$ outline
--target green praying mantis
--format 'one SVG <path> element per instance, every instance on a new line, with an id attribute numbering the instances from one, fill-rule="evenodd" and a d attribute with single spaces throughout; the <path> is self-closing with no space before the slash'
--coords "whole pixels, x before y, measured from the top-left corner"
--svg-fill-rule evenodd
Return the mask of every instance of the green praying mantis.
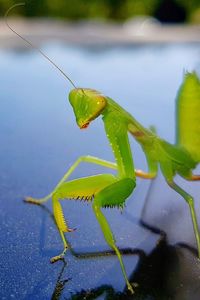
<path id="1" fill-rule="evenodd" d="M 168 185 L 179 194 L 182 196 L 189 206 L 195 235 L 199 258 L 200 256 L 200 237 L 193 197 L 175 183 L 174 176 L 177 174 L 187 180 L 195 181 L 200 179 L 200 175 L 193 174 L 193 171 L 200 161 L 200 127 L 199 123 L 200 99 L 200 82 L 196 73 L 186 73 L 184 79 L 177 96 L 177 138 L 175 146 L 169 143 L 157 135 L 154 130 L 144 128 L 133 116 L 126 111 L 112 99 L 95 90 L 87 88 L 77 88 L 70 78 L 51 60 L 39 49 L 26 39 L 19 34 L 10 26 L 6 20 L 8 27 L 16 34 L 32 47 L 36 49 L 62 73 L 73 86 L 73 88 L 69 94 L 69 101 L 73 109 L 77 124 L 82 129 L 87 128 L 92 121 L 99 117 L 102 117 L 106 134 L 114 155 L 115 162 L 106 161 L 97 157 L 87 156 L 81 156 L 77 160 L 69 169 L 51 193 L 45 197 L 40 199 L 35 199 L 31 197 L 26 197 L 25 201 L 31 203 L 40 204 L 45 202 L 52 198 L 54 217 L 63 242 L 64 250 L 58 255 L 52 258 L 50 262 L 55 262 L 63 258 L 68 248 L 68 244 L 64 234 L 75 230 L 68 227 L 60 202 L 65 199 L 79 200 L 83 199 L 88 202 L 91 202 L 93 211 L 100 226 L 107 244 L 114 250 L 118 258 L 128 289 L 133 293 L 133 287 L 129 281 L 121 255 L 109 224 L 103 213 L 102 208 L 123 208 L 125 202 L 136 187 L 136 176 L 146 179 L 151 179 L 155 178 L 159 167 Z M 70 175 L 83 162 L 92 163 L 116 170 L 116 175 L 108 174 L 101 174 L 72 180 L 68 180 Z M 128 133 L 130 133 L 140 145 L 146 157 L 148 168 L 148 172 L 135 169 L 130 146 L 129 141 Z"/>

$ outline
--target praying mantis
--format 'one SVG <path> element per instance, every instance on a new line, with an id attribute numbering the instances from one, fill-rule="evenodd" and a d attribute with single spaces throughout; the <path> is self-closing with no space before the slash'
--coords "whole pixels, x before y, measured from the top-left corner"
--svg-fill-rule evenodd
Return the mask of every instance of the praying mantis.
<path id="1" fill-rule="evenodd" d="M 183 82 L 179 90 L 176 103 L 177 107 L 177 138 L 175 146 L 169 143 L 157 135 L 153 129 L 147 129 L 140 124 L 131 114 L 126 111 L 112 99 L 95 90 L 87 88 L 77 88 L 71 79 L 50 59 L 39 49 L 26 39 L 19 34 L 10 26 L 6 20 L 8 27 L 16 34 L 32 47 L 39 51 L 44 57 L 58 69 L 73 86 L 69 94 L 69 101 L 71 105 L 78 125 L 80 129 L 86 129 L 90 123 L 101 116 L 104 124 L 104 128 L 115 158 L 115 162 L 107 161 L 97 157 L 88 156 L 82 156 L 77 159 L 50 194 L 43 198 L 37 199 L 30 197 L 25 198 L 26 202 L 37 204 L 42 204 L 52 198 L 53 211 L 56 222 L 64 247 L 63 251 L 58 255 L 52 258 L 51 261 L 53 263 L 63 258 L 68 248 L 68 244 L 64 234 L 73 231 L 74 229 L 69 228 L 64 216 L 60 201 L 63 200 L 84 200 L 92 203 L 92 208 L 107 243 L 115 252 L 118 258 L 125 281 L 130 292 L 134 292 L 133 287 L 129 281 L 122 258 L 110 226 L 101 209 L 108 207 L 113 208 L 123 208 L 127 199 L 132 193 L 136 185 L 136 177 L 140 177 L 146 179 L 152 179 L 156 177 L 159 166 L 168 185 L 179 194 L 187 203 L 189 207 L 197 245 L 198 255 L 200 258 L 200 235 L 198 226 L 197 217 L 192 196 L 175 183 L 174 176 L 177 174 L 187 180 L 195 181 L 200 179 L 200 175 L 193 174 L 193 171 L 200 161 L 199 115 L 200 107 L 200 80 L 195 72 L 185 74 Z M 82 162 L 86 162 L 103 166 L 107 168 L 117 170 L 115 175 L 109 173 L 80 178 L 73 180 L 68 179 L 73 172 Z M 131 134 L 140 145 L 146 157 L 148 168 L 148 172 L 135 169 L 130 146 L 128 134 Z M 7 17 L 9 11 L 17 5 L 10 8 L 6 15 Z"/>

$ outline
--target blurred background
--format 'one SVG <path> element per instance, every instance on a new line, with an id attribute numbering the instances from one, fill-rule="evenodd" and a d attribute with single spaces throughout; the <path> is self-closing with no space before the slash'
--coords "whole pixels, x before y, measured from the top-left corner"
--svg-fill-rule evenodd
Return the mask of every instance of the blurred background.
<path id="1" fill-rule="evenodd" d="M 137 180 L 137 187 L 127 201 L 127 205 L 122 213 L 117 210 L 103 210 L 111 225 L 120 249 L 132 249 L 123 258 L 130 281 L 138 284 L 135 295 L 128 298 L 125 284 L 116 255 L 107 256 L 104 252 L 109 250 L 92 211 L 91 205 L 76 201 L 63 201 L 62 206 L 70 227 L 78 229 L 67 237 L 77 255 L 66 253 L 66 264 L 59 262 L 53 265 L 49 263 L 50 257 L 58 254 L 62 249 L 62 243 L 54 222 L 50 200 L 44 207 L 27 205 L 22 201 L 25 196 L 43 197 L 50 192 L 67 170 L 80 155 L 91 155 L 113 161 L 113 154 L 105 134 L 101 117 L 92 123 L 86 131 L 80 131 L 76 124 L 72 109 L 68 101 L 68 94 L 73 87 L 35 49 L 28 46 L 5 25 L 4 13 L 17 1 L 0 0 L 0 189 L 0 299 L 46 300 L 69 299 L 96 299 L 95 295 L 88 298 L 77 296 L 84 290 L 86 295 L 90 295 L 91 291 L 102 289 L 102 297 L 97 299 L 105 299 L 106 289 L 114 291 L 110 299 L 200 300 L 200 266 L 194 249 L 196 245 L 188 207 L 184 200 L 168 187 L 160 174 L 151 187 L 149 181 Z M 156 127 L 158 135 L 174 144 L 176 133 L 176 96 L 185 71 L 195 71 L 200 75 L 200 0 L 34 0 L 27 1 L 25 6 L 17 7 L 10 12 L 8 23 L 18 32 L 37 46 L 49 57 L 75 82 L 76 86 L 96 89 L 112 98 L 136 118 L 145 127 L 152 125 Z M 82 164 L 70 177 L 75 178 L 111 171 L 99 166 Z M 199 182 L 187 184 L 184 180 L 176 178 L 180 186 L 195 196 L 195 206 L 200 216 L 200 189 Z M 147 169 L 143 152 L 136 142 L 130 137 L 130 141 L 136 168 Z M 86 259 L 85 253 L 97 253 Z"/>
<path id="2" fill-rule="evenodd" d="M 28 17 L 39 17 L 43 16 L 60 18 L 69 20 L 92 19 L 114 20 L 119 21 L 138 16 L 149 16 L 154 17 L 163 22 L 177 22 L 196 23 L 200 23 L 200 4 L 199 0 L 142 0 L 144 1 L 136 0 L 75 0 L 71 1 L 55 0 L 37 0 L 33 1 L 26 1 L 27 5 L 19 13 L 20 15 Z M 16 3 L 16 1 L 10 0 L 0 0 L 0 12 L 2 16 L 8 7 Z"/>
<path id="3" fill-rule="evenodd" d="M 9 15 L 15 28 L 19 29 L 20 33 L 30 36 L 36 44 L 49 39 L 56 39 L 75 44 L 117 44 L 127 44 L 149 42 L 198 42 L 200 39 L 200 32 L 199 28 L 200 20 L 200 0 L 146 0 L 142 1 L 138 0 L 61 0 L 52 1 L 48 0 L 27 0 L 24 6 L 16 7 Z M 6 27 L 3 17 L 8 8 L 18 2 L 11 0 L 0 0 L 0 14 L 2 17 L 0 20 L 0 42 L 2 47 L 17 45 L 20 47 L 19 39 L 13 36 L 12 32 Z M 39 41 L 38 37 L 42 38 Z"/>

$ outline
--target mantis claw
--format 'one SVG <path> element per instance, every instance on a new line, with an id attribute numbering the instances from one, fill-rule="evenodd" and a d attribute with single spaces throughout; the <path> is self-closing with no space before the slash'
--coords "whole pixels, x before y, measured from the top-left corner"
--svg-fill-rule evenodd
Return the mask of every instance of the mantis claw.
<path id="1" fill-rule="evenodd" d="M 66 246 L 61 254 L 53 257 L 50 259 L 50 263 L 52 263 L 52 264 L 60 260 L 64 260 L 64 257 L 66 252 L 68 248 L 68 246 Z"/>
<path id="2" fill-rule="evenodd" d="M 128 289 L 132 295 L 133 294 L 135 293 L 135 292 L 133 288 L 137 288 L 138 286 L 138 284 L 136 283 L 132 283 L 132 286 L 128 281 L 127 285 Z"/>
<path id="3" fill-rule="evenodd" d="M 38 205 L 42 204 L 48 200 L 50 199 L 51 195 L 52 194 L 47 195 L 46 197 L 39 199 L 34 198 L 29 196 L 24 198 L 24 202 L 29 203 L 35 204 Z"/>
<path id="4" fill-rule="evenodd" d="M 22 200 L 26 203 L 30 203 L 40 205 L 40 201 L 38 199 L 34 199 L 34 198 L 27 196 L 29 197 L 26 197 Z"/>
<path id="5" fill-rule="evenodd" d="M 133 288 L 130 283 L 127 283 L 127 285 L 128 289 L 131 294 L 134 294 L 134 292 Z"/>
<path id="6" fill-rule="evenodd" d="M 67 232 L 73 232 L 77 230 L 77 228 L 70 228 L 72 229 L 69 228 L 68 227 Z"/>
<path id="7" fill-rule="evenodd" d="M 50 259 L 50 263 L 52 263 L 52 264 L 58 261 L 59 260 L 64 260 L 64 256 L 62 253 L 61 255 L 55 256 Z"/>

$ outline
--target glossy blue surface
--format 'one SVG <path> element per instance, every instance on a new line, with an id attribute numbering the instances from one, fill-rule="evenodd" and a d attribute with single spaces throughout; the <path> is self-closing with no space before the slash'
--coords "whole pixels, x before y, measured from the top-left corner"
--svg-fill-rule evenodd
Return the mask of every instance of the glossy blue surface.
<path id="1" fill-rule="evenodd" d="M 61 262 L 51 265 L 48 260 L 62 250 L 62 243 L 50 213 L 42 207 L 24 204 L 22 198 L 28 195 L 40 197 L 50 192 L 71 164 L 81 155 L 89 154 L 113 161 L 113 156 L 104 132 L 102 122 L 100 118 L 90 125 L 88 130 L 80 131 L 76 124 L 67 96 L 71 88 L 69 83 L 35 51 L 25 49 L 21 50 L 4 51 L 0 49 L 0 142 L 0 238 L 1 242 L 0 253 L 0 299 L 71 299 L 73 295 L 82 290 L 94 289 L 104 285 L 112 286 L 117 291 L 122 291 L 125 286 L 117 258 L 113 256 L 102 256 L 82 259 L 75 257 L 69 252 L 66 256 L 66 266 Z M 193 70 L 200 71 L 200 45 L 164 45 L 123 47 L 81 48 L 52 43 L 43 46 L 43 51 L 53 59 L 75 82 L 77 86 L 97 89 L 115 100 L 132 114 L 145 126 L 155 125 L 159 135 L 174 143 L 175 131 L 175 96 L 182 79 L 184 70 Z M 200 267 L 190 249 L 169 245 L 164 238 L 161 244 L 164 248 L 160 249 L 157 243 L 160 236 L 138 222 L 141 217 L 145 217 L 145 222 L 167 232 L 171 245 L 181 242 L 195 246 L 189 215 L 186 204 L 166 186 L 162 179 L 158 178 L 148 195 L 149 182 L 138 180 L 138 185 L 134 193 L 129 199 L 125 211 L 121 214 L 116 210 L 105 212 L 116 236 L 118 247 L 123 248 L 140 249 L 140 260 L 138 255 L 125 255 L 124 259 L 128 275 L 132 275 L 133 281 L 139 283 L 138 291 L 132 299 L 199 299 L 200 295 L 199 285 Z M 76 227 L 77 231 L 68 235 L 71 244 L 76 252 L 91 252 L 108 250 L 90 206 L 80 202 L 64 201 L 63 205 L 66 217 L 71 227 Z M 104 172 L 105 168 L 83 164 L 73 174 L 73 178 Z M 146 164 L 140 148 L 131 140 L 136 168 L 145 168 Z M 200 191 L 200 183 L 188 186 L 198 199 Z M 142 212 L 146 195 L 147 209 Z M 118 294 L 119 298 L 124 300 L 125 294 Z M 105 292 L 101 299 L 105 298 L 107 288 L 103 288 Z M 113 300 L 116 296 L 115 292 L 111 291 Z M 50 201 L 46 206 L 51 211 Z M 148 255 L 145 260 L 142 250 Z M 79 298 L 72 299 L 84 299 L 83 293 Z M 182 187 L 186 184 L 181 180 Z"/>

